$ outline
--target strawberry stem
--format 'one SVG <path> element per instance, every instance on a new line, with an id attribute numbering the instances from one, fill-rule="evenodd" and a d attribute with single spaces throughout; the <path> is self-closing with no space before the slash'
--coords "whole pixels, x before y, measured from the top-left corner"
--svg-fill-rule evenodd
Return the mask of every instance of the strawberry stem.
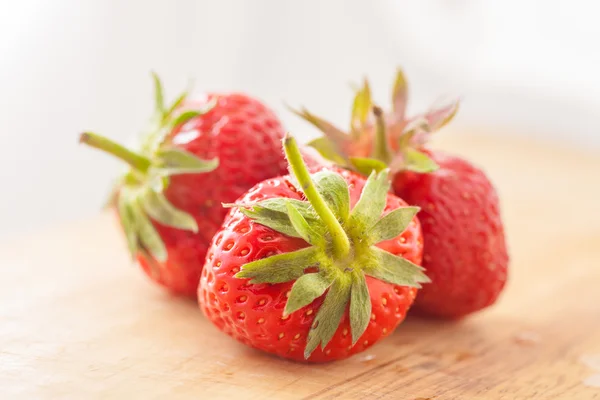
<path id="1" fill-rule="evenodd" d="M 303 160 L 295 139 L 290 136 L 286 136 L 283 141 L 285 153 L 291 168 L 293 174 L 298 181 L 304 194 L 316 212 L 327 227 L 331 236 L 333 244 L 333 252 L 336 257 L 345 257 L 350 251 L 350 243 L 347 235 L 343 228 L 321 195 L 317 190 L 310 176 L 310 174 Z"/>
<path id="2" fill-rule="evenodd" d="M 387 138 L 385 121 L 383 115 L 383 111 L 379 106 L 374 106 L 373 111 L 376 121 L 376 131 L 372 153 L 372 157 L 385 163 L 389 163 L 391 159 L 390 151 L 389 151 Z"/>
<path id="3" fill-rule="evenodd" d="M 107 138 L 90 132 L 85 132 L 80 135 L 79 142 L 108 153 L 126 162 L 132 167 L 140 172 L 144 173 L 147 171 L 151 164 L 150 160 L 142 156 Z"/>

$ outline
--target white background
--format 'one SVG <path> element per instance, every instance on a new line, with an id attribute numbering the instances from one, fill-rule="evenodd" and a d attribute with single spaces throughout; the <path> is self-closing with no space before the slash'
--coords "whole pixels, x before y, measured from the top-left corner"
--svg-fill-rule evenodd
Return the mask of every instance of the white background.
<path id="1" fill-rule="evenodd" d="M 411 109 L 420 109 L 442 95 L 462 95 L 464 102 L 455 126 L 481 126 L 481 132 L 525 135 L 575 146 L 600 149 L 600 26 L 597 22 L 600 6 L 594 1 L 397 1 L 319 0 L 287 1 L 273 0 L 235 1 L 65 0 L 0 0 L 0 175 L 2 186 L 0 201 L 0 237 L 40 229 L 97 213 L 110 183 L 121 166 L 109 157 L 77 145 L 77 134 L 86 128 L 128 143 L 144 125 L 152 105 L 150 69 L 162 75 L 169 96 L 174 96 L 193 78 L 195 90 L 243 90 L 262 99 L 279 112 L 288 129 L 304 140 L 317 133 L 284 109 L 283 102 L 309 108 L 341 124 L 347 122 L 351 92 L 349 84 L 368 74 L 379 102 L 386 104 L 395 65 L 403 65 L 411 82 Z"/>

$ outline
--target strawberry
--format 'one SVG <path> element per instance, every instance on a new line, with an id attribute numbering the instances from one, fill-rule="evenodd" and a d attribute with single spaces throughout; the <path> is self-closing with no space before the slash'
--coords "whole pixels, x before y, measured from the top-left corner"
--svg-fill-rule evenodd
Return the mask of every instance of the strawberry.
<path id="1" fill-rule="evenodd" d="M 464 316 L 493 304 L 501 292 L 506 281 L 508 257 L 497 195 L 491 183 L 483 172 L 464 159 L 436 151 L 423 150 L 425 154 L 440 167 L 427 175 L 408 171 L 396 175 L 393 182 L 394 191 L 411 204 L 422 205 L 420 217 L 425 237 L 424 265 L 428 267 L 428 275 L 435 284 L 424 288 L 419 295 L 415 309 L 422 313 L 440 317 L 455 318 Z"/>
<path id="2" fill-rule="evenodd" d="M 343 167 L 366 174 L 389 166 L 395 194 L 422 209 L 420 216 L 424 238 L 424 265 L 432 282 L 421 290 L 415 302 L 414 311 L 426 315 L 447 318 L 460 318 L 494 304 L 505 286 L 509 259 L 497 193 L 493 185 L 482 170 L 461 158 L 429 149 L 426 145 L 430 135 L 448 123 L 456 113 L 459 102 L 454 102 L 413 118 L 406 118 L 407 86 L 405 76 L 399 69 L 394 86 L 392 111 L 386 115 L 372 101 L 368 81 L 356 94 L 352 114 L 351 133 L 345 133 L 333 125 L 305 110 L 296 113 L 324 132 L 324 136 L 310 143 L 326 158 Z"/>
<path id="3" fill-rule="evenodd" d="M 280 141 L 284 134 L 283 126 L 273 112 L 257 100 L 242 94 L 230 93 L 209 93 L 200 101 L 188 100 L 184 92 L 169 108 L 164 105 L 162 85 L 155 74 L 156 109 L 149 132 L 145 136 L 139 151 L 135 152 L 93 133 L 83 133 L 80 138 L 83 143 L 105 151 L 129 163 L 130 169 L 117 183 L 111 205 L 116 209 L 132 255 L 150 278 L 177 294 L 195 296 L 205 255 L 212 237 L 219 228 L 227 212 L 220 203 L 234 201 L 255 184 L 265 179 L 286 173 L 286 162 L 280 147 Z"/>
<path id="4" fill-rule="evenodd" d="M 372 175 L 366 180 L 356 173 L 336 168 L 324 168 L 310 176 L 294 140 L 287 137 L 284 147 L 293 175 L 271 179 L 258 184 L 236 203 L 211 244 L 198 288 L 198 299 L 204 314 L 221 330 L 249 346 L 293 360 L 319 362 L 341 359 L 364 350 L 388 335 L 403 321 L 421 283 L 428 281 L 420 266 L 423 245 L 416 207 L 408 207 L 404 201 L 388 192 L 390 185 L 386 170 Z"/>

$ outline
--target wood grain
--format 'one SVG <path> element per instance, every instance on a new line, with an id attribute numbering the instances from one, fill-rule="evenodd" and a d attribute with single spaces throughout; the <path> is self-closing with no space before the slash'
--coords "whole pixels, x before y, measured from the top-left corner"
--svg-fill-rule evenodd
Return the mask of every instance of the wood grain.
<path id="1" fill-rule="evenodd" d="M 0 399 L 224 399 L 505 399 L 600 399 L 600 389 L 584 385 L 584 380 L 597 372 L 580 362 L 581 355 L 600 355 L 600 233 L 599 188 L 600 156 L 516 139 L 495 139 L 463 136 L 450 138 L 445 134 L 438 146 L 465 154 L 487 170 L 499 188 L 506 222 L 512 261 L 508 287 L 495 307 L 456 323 L 410 318 L 391 337 L 362 354 L 345 361 L 315 366 L 288 362 L 251 350 L 216 331 L 203 317 L 193 302 L 172 298 L 148 282 L 129 260 L 113 219 L 106 215 L 0 245 Z"/>

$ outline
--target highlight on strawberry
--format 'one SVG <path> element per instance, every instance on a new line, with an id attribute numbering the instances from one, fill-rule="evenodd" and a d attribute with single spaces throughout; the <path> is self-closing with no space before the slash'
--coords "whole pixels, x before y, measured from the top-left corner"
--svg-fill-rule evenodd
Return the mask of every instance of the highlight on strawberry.
<path id="1" fill-rule="evenodd" d="M 387 169 L 371 173 L 367 180 L 356 173 L 335 167 L 325 168 L 311 175 L 293 138 L 285 137 L 284 148 L 292 175 L 266 180 L 256 185 L 234 204 L 226 204 L 231 210 L 213 241 L 207 255 L 198 290 L 198 300 L 203 313 L 221 330 L 249 346 L 290 359 L 312 362 L 319 362 L 342 359 L 363 351 L 390 334 L 404 319 L 421 285 L 429 281 L 421 266 L 423 239 L 417 214 L 418 210 L 391 193 Z"/>
<path id="2" fill-rule="evenodd" d="M 429 137 L 451 121 L 457 112 L 459 103 L 455 101 L 417 116 L 407 117 L 408 86 L 404 73 L 399 68 L 394 82 L 391 99 L 392 109 L 387 113 L 374 103 L 367 79 L 355 95 L 349 133 L 306 110 L 292 111 L 322 131 L 325 135 L 309 143 L 325 158 L 346 169 L 365 175 L 389 168 L 394 193 L 406 200 L 409 204 L 419 206 L 424 239 L 424 265 L 432 282 L 424 287 L 416 300 L 414 310 L 425 315 L 447 318 L 459 318 L 488 307 L 496 302 L 506 284 L 509 259 L 498 196 L 492 183 L 483 171 L 466 160 L 428 147 Z"/>
<path id="3" fill-rule="evenodd" d="M 130 252 L 150 278 L 174 293 L 195 297 L 202 267 L 210 241 L 219 228 L 227 212 L 220 203 L 234 201 L 255 184 L 265 179 L 287 173 L 286 162 L 279 146 L 285 132 L 279 120 L 272 111 L 256 99 L 240 93 L 207 93 L 192 100 L 185 92 L 169 105 L 165 104 L 162 84 L 155 74 L 155 110 L 139 149 L 131 150 L 95 133 L 87 132 L 80 135 L 80 142 L 103 151 L 127 163 L 130 168 L 117 182 L 109 205 L 117 212 Z"/>

